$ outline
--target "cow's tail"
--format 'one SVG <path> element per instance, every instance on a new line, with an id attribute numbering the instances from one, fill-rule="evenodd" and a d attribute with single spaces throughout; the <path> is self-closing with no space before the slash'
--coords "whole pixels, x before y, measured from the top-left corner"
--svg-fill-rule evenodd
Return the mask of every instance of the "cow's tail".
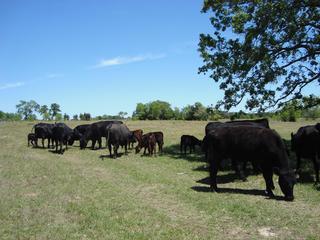
<path id="1" fill-rule="evenodd" d="M 107 127 L 106 129 L 107 133 L 106 140 L 106 145 L 108 145 L 110 134 L 110 127 Z"/>

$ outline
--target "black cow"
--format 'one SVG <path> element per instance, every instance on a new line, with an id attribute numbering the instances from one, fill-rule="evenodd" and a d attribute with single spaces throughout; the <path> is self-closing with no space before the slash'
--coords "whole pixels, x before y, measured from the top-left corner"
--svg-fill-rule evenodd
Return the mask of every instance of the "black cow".
<path id="1" fill-rule="evenodd" d="M 120 121 L 100 121 L 90 124 L 87 128 L 85 132 L 86 133 L 82 135 L 80 141 L 80 149 L 82 149 L 86 148 L 88 141 L 91 140 L 92 142 L 92 149 L 94 149 L 95 145 L 95 144 L 98 140 L 99 148 L 101 148 L 102 137 L 105 137 L 107 140 L 107 135 L 106 128 L 107 126 L 114 123 L 117 124 L 121 124 L 124 122 Z"/>
<path id="2" fill-rule="evenodd" d="M 43 123 L 39 123 L 33 126 L 33 127 L 35 134 L 35 144 L 37 148 L 38 146 L 38 139 L 41 138 L 42 140 L 42 146 L 44 149 L 44 140 L 47 139 L 48 141 L 48 148 L 50 148 L 50 140 L 52 144 L 53 147 L 53 142 L 52 129 L 54 125 L 55 124 Z"/>
<path id="3" fill-rule="evenodd" d="M 36 141 L 36 137 L 35 133 L 29 133 L 27 136 L 28 143 L 28 147 L 29 147 L 31 142 L 32 146 L 34 146 Z"/>
<path id="4" fill-rule="evenodd" d="M 146 153 L 147 148 L 148 150 L 148 154 L 151 155 L 153 154 L 156 155 L 156 147 L 157 141 L 156 136 L 155 134 L 150 132 L 151 133 L 144 134 L 136 147 L 136 154 L 140 152 L 141 148 L 144 148 L 144 156 Z"/>
<path id="5" fill-rule="evenodd" d="M 111 124 L 106 127 L 108 148 L 109 148 L 110 157 L 112 157 L 112 145 L 113 147 L 114 153 L 113 157 L 116 158 L 118 155 L 118 150 L 119 146 L 124 146 L 125 148 L 125 154 L 127 154 L 127 147 L 129 143 L 129 141 L 133 134 L 128 128 L 125 124 L 114 123 L 112 124 Z"/>
<path id="6" fill-rule="evenodd" d="M 205 134 L 208 134 L 210 131 L 215 129 L 215 128 L 227 125 L 230 126 L 237 126 L 241 125 L 241 126 L 245 125 L 250 126 L 255 126 L 262 127 L 270 129 L 269 123 L 268 119 L 264 118 L 263 119 L 245 120 L 239 120 L 223 122 L 210 122 L 206 125 L 205 130 Z"/>
<path id="7" fill-rule="evenodd" d="M 248 160 L 255 161 L 262 171 L 265 181 L 267 194 L 272 197 L 274 186 L 272 176 L 273 178 L 273 171 L 279 174 L 279 184 L 281 189 L 285 196 L 285 199 L 290 201 L 294 199 L 293 192 L 293 188 L 296 181 L 294 172 L 290 170 L 288 158 L 284 144 L 280 136 L 273 130 L 265 128 L 250 126 L 226 126 L 217 128 L 209 133 L 205 138 L 206 146 L 208 153 L 208 157 L 211 185 L 211 190 L 219 191 L 218 190 L 216 179 L 219 164 L 223 159 L 230 158 L 236 161 L 238 171 L 240 171 L 239 163 Z"/>
<path id="8" fill-rule="evenodd" d="M 66 151 L 68 148 L 68 144 L 71 145 L 73 145 L 70 143 L 73 143 L 73 130 L 65 124 L 63 123 L 56 123 L 52 129 L 53 138 L 55 142 L 56 148 L 56 152 L 58 152 L 58 145 L 60 148 L 59 152 L 62 154 L 63 152 L 62 147 L 63 143 L 66 147 Z"/>
<path id="9" fill-rule="evenodd" d="M 252 126 L 261 127 L 265 128 L 270 129 L 268 119 L 264 118 L 263 119 L 245 120 L 228 121 L 223 123 L 221 122 L 210 122 L 206 125 L 205 130 L 206 135 L 211 131 L 219 127 L 230 126 Z M 255 172 L 259 172 L 259 170 L 257 166 L 256 167 L 254 162 L 252 162 L 252 165 Z M 243 171 L 247 170 L 246 169 L 247 161 L 243 162 Z M 239 176 L 242 180 L 246 180 L 247 179 L 243 176 Z M 232 164 L 233 168 L 235 168 L 235 165 L 233 161 Z M 204 158 L 207 158 L 207 153 L 205 152 L 206 157 Z"/>
<path id="10" fill-rule="evenodd" d="M 317 129 L 315 124 L 315 126 L 310 125 L 312 126 L 306 126 L 299 128 L 296 134 L 291 133 L 291 140 L 292 152 L 293 150 L 296 154 L 297 160 L 297 165 L 296 172 L 299 173 L 300 168 L 301 158 L 308 158 L 312 159 L 315 173 L 316 175 L 316 183 L 319 183 L 319 168 L 320 162 L 319 164 L 320 146 L 320 133 Z"/>
<path id="11" fill-rule="evenodd" d="M 180 152 L 181 154 L 183 149 L 184 150 L 184 154 L 186 154 L 187 147 L 189 147 L 190 151 L 190 155 L 193 149 L 193 151 L 195 151 L 195 147 L 197 144 L 200 148 L 202 144 L 202 141 L 191 135 L 183 135 L 181 136 L 180 145 Z"/>
<path id="12" fill-rule="evenodd" d="M 163 152 L 164 138 L 163 132 L 159 131 L 157 132 L 152 132 L 150 133 L 154 134 L 156 141 L 156 142 L 158 146 L 159 152 L 161 153 Z"/>
<path id="13" fill-rule="evenodd" d="M 75 141 L 80 140 L 82 136 L 83 136 L 90 125 L 91 124 L 81 124 L 83 125 L 79 125 L 74 128 L 73 131 L 74 132 L 73 137 L 70 143 L 71 143 L 72 146 L 74 142 Z"/>

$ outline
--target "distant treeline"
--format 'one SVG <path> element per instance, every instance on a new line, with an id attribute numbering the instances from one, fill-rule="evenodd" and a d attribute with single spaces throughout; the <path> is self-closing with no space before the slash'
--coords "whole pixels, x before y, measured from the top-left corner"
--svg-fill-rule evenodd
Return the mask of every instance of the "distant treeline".
<path id="1" fill-rule="evenodd" d="M 215 121 L 221 119 L 229 119 L 233 120 L 238 119 L 249 119 L 267 117 L 275 120 L 286 121 L 295 121 L 299 118 L 314 119 L 320 118 L 320 104 L 314 105 L 301 101 L 295 100 L 286 104 L 280 109 L 274 112 L 256 113 L 247 113 L 243 111 L 235 112 L 227 112 L 216 109 L 211 106 L 206 107 L 198 101 L 192 105 L 188 105 L 182 109 L 176 108 L 172 108 L 170 104 L 166 102 L 158 100 L 144 104 L 142 103 L 138 103 L 131 119 L 146 120 L 168 120 L 172 119 L 179 120 L 208 120 Z"/>
<path id="2" fill-rule="evenodd" d="M 47 105 L 40 105 L 33 100 L 28 101 L 20 101 L 20 103 L 16 105 L 17 111 L 16 113 L 6 113 L 0 110 L 0 120 L 8 121 L 29 120 L 37 120 L 37 116 L 41 116 L 42 120 L 66 121 L 71 120 L 100 120 L 121 119 L 144 120 L 192 120 L 215 121 L 221 119 L 229 119 L 233 120 L 238 119 L 249 119 L 266 117 L 271 119 L 283 121 L 295 121 L 299 118 L 312 119 L 320 118 L 320 104 L 312 104 L 297 100 L 292 101 L 286 104 L 280 109 L 274 112 L 256 113 L 247 113 L 243 111 L 235 112 L 227 112 L 216 109 L 211 106 L 205 106 L 201 103 L 197 102 L 192 105 L 188 105 L 180 109 L 176 107 L 172 108 L 168 102 L 158 100 L 147 103 L 138 103 L 132 117 L 128 116 L 128 113 L 122 111 L 115 115 L 109 115 L 105 114 L 100 116 L 92 117 L 90 113 L 82 113 L 73 115 L 72 118 L 66 113 L 62 114 L 60 109 L 60 105 L 56 103 L 52 103 L 49 108 Z M 315 97 L 317 101 L 320 98 Z"/>

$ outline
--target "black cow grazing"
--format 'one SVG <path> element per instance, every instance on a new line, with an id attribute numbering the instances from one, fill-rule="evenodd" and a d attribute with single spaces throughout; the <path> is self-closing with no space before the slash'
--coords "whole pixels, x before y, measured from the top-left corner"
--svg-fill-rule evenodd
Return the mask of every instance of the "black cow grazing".
<path id="1" fill-rule="evenodd" d="M 263 119 L 245 120 L 239 120 L 223 122 L 210 122 L 206 125 L 205 130 L 205 134 L 208 134 L 210 131 L 215 129 L 215 128 L 227 125 L 228 126 L 240 126 L 238 125 L 244 126 L 242 125 L 251 126 L 255 126 L 267 128 L 269 129 L 270 128 L 268 119 L 264 118 Z"/>
<path id="2" fill-rule="evenodd" d="M 29 147 L 31 142 L 32 146 L 34 146 L 36 141 L 36 137 L 35 133 L 29 133 L 27 136 L 28 143 L 28 147 Z"/>
<path id="3" fill-rule="evenodd" d="M 301 158 L 307 158 L 312 159 L 316 176 L 316 183 L 319 183 L 319 170 L 320 142 L 320 133 L 317 129 L 315 124 L 315 126 L 306 126 L 299 128 L 296 134 L 291 133 L 291 140 L 292 152 L 293 150 L 296 154 L 297 160 L 297 165 L 296 172 L 299 173 L 300 168 Z"/>
<path id="4" fill-rule="evenodd" d="M 53 137 L 56 147 L 56 152 L 58 152 L 58 145 L 60 148 L 59 152 L 62 154 L 63 152 L 62 147 L 63 143 L 66 147 L 66 151 L 68 148 L 68 144 L 71 145 L 73 145 L 70 143 L 73 143 L 73 130 L 65 124 L 63 123 L 56 123 L 52 129 Z"/>
<path id="5" fill-rule="evenodd" d="M 184 154 L 186 154 L 187 147 L 189 147 L 190 153 L 191 155 L 192 150 L 195 151 L 195 147 L 197 144 L 200 148 L 202 144 L 202 141 L 193 136 L 189 135 L 183 135 L 181 136 L 180 145 L 180 152 L 181 154 L 183 149 L 184 150 Z"/>
<path id="6" fill-rule="evenodd" d="M 141 148 L 144 148 L 144 155 L 146 154 L 146 150 L 148 150 L 148 154 L 151 155 L 156 155 L 156 146 L 157 142 L 156 137 L 154 133 L 147 133 L 142 136 L 141 141 L 139 141 L 137 146 L 136 147 L 136 154 L 140 152 Z"/>
<path id="7" fill-rule="evenodd" d="M 82 124 L 84 125 L 79 125 L 74 128 L 73 131 L 74 132 L 72 142 L 71 146 L 72 144 L 73 146 L 73 142 L 81 139 L 82 135 L 83 136 L 90 125 L 91 124 Z"/>
<path id="8" fill-rule="evenodd" d="M 50 148 L 50 140 L 52 144 L 53 147 L 53 142 L 52 129 L 54 125 L 54 124 L 43 123 L 39 123 L 35 125 L 34 124 L 33 128 L 35 132 L 35 144 L 37 148 L 38 146 L 38 139 L 41 138 L 42 140 L 42 146 L 44 149 L 44 140 L 47 139 L 48 141 L 48 148 Z"/>
<path id="9" fill-rule="evenodd" d="M 94 149 L 95 145 L 95 144 L 98 140 L 99 148 L 101 148 L 102 137 L 105 137 L 107 141 L 107 136 L 106 127 L 111 124 L 115 123 L 116 124 L 121 124 L 124 122 L 120 121 L 99 121 L 101 122 L 97 122 L 90 124 L 87 128 L 85 132 L 81 137 L 80 142 L 80 149 L 82 149 L 86 148 L 88 141 L 91 140 L 92 142 L 92 147 L 90 148 Z"/>
<path id="10" fill-rule="evenodd" d="M 154 134 L 156 141 L 156 142 L 158 146 L 159 152 L 161 153 L 163 152 L 164 138 L 163 132 L 159 131 L 157 132 L 152 132 L 150 133 Z"/>
<path id="11" fill-rule="evenodd" d="M 274 196 L 272 190 L 274 189 L 273 178 L 273 171 L 279 174 L 279 184 L 281 189 L 285 196 L 285 200 L 290 201 L 294 199 L 293 192 L 293 188 L 296 181 L 294 172 L 290 170 L 288 156 L 287 156 L 284 144 L 280 136 L 273 130 L 265 128 L 249 126 L 227 126 L 218 128 L 212 131 L 205 137 L 206 145 L 208 152 L 208 157 L 211 185 L 211 190 L 219 191 L 218 190 L 216 179 L 219 164 L 223 159 L 230 158 L 235 160 L 238 169 L 240 172 L 239 162 L 248 160 L 255 161 L 260 168 L 261 168 L 266 185 L 266 191 L 269 196 Z"/>
<path id="12" fill-rule="evenodd" d="M 129 143 L 129 148 L 133 148 L 134 147 L 134 143 L 137 142 L 141 141 L 142 135 L 143 135 L 143 131 L 142 129 L 139 129 L 131 131 L 132 135 L 130 138 Z"/>
<path id="13" fill-rule="evenodd" d="M 210 122 L 206 125 L 205 129 L 205 133 L 206 135 L 211 131 L 219 127 L 230 126 L 252 126 L 261 127 L 265 128 L 270 129 L 268 119 L 264 118 L 263 119 L 245 120 L 228 121 L 223 123 L 221 122 Z M 252 165 L 255 172 L 259 172 L 258 167 L 254 165 L 256 164 L 253 162 L 252 161 Z M 246 168 L 247 162 L 243 162 L 243 169 L 245 172 Z M 243 176 L 241 176 L 242 180 L 246 180 L 247 179 Z M 234 162 L 232 162 L 233 168 L 235 168 L 235 166 Z M 207 152 L 205 152 L 205 158 L 207 158 Z"/>
<path id="14" fill-rule="evenodd" d="M 110 156 L 111 158 L 112 156 L 112 145 L 113 147 L 114 153 L 113 157 L 116 158 L 118 155 L 118 150 L 119 146 L 124 146 L 125 148 L 125 154 L 127 154 L 127 147 L 129 143 L 129 141 L 133 134 L 128 128 L 125 124 L 114 123 L 109 125 L 106 128 L 107 136 L 107 140 Z"/>

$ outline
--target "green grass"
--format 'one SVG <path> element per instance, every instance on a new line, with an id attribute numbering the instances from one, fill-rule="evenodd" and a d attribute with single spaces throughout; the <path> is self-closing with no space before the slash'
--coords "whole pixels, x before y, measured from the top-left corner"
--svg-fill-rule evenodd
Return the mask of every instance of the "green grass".
<path id="1" fill-rule="evenodd" d="M 131 152 L 115 160 L 104 156 L 109 154 L 106 149 L 93 151 L 88 149 L 80 151 L 77 143 L 62 155 L 55 154 L 45 149 L 28 148 L 26 136 L 34 123 L 24 122 L 0 123 L 0 239 L 7 239 L 264 239 L 320 239 L 320 192 L 313 185 L 313 170 L 308 162 L 303 160 L 304 168 L 303 183 L 298 183 L 294 188 L 295 198 L 294 202 L 276 201 L 262 195 L 265 185 L 262 176 L 249 175 L 247 182 L 233 181 L 233 172 L 226 171 L 217 173 L 221 182 L 218 186 L 226 190 L 220 194 L 208 192 L 206 164 L 199 153 L 184 157 L 179 154 L 178 145 L 181 134 L 191 134 L 203 138 L 205 122 L 163 121 L 131 121 L 126 123 L 130 129 L 142 128 L 145 132 L 159 130 L 163 131 L 165 136 L 165 154 L 155 157 L 142 157 Z M 283 138 L 289 139 L 291 131 L 295 131 L 302 125 L 313 124 L 313 122 L 283 123 L 271 121 L 271 127 L 277 130 Z M 276 187 L 275 194 L 282 195 L 275 177 Z M 72 128 L 80 122 L 67 122 Z"/>

